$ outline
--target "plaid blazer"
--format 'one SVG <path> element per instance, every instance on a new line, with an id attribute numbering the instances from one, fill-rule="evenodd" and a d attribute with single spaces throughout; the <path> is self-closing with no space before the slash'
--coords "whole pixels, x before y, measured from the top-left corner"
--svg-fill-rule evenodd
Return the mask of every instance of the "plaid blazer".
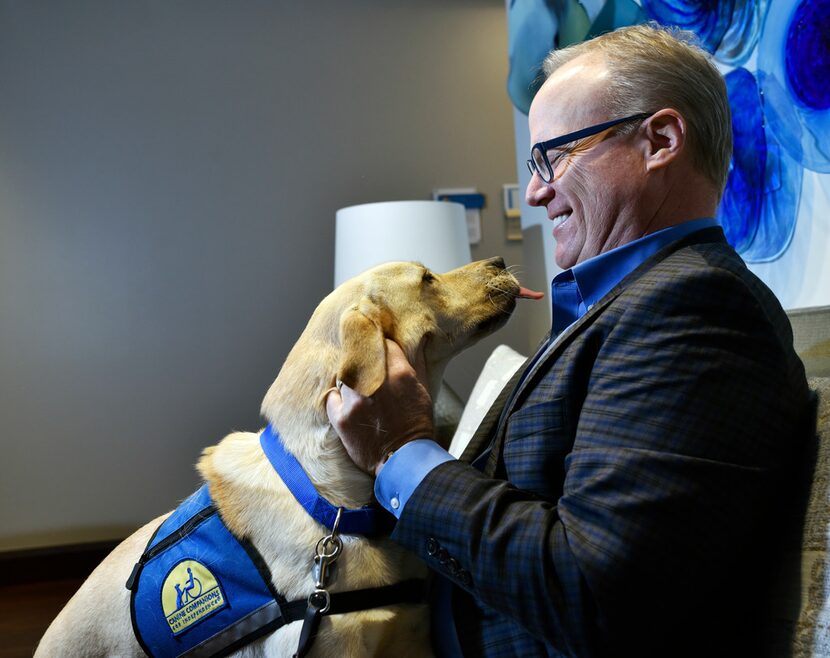
<path id="1" fill-rule="evenodd" d="M 752 626 L 767 551 L 773 544 L 794 487 L 789 479 L 806 437 L 811 397 L 800 361 L 792 349 L 791 325 L 774 296 L 747 268 L 725 241 L 720 227 L 699 231 L 662 249 L 628 276 L 559 337 L 555 347 L 525 373 L 518 388 L 508 384 L 460 460 L 442 464 L 429 473 L 407 503 L 392 535 L 454 584 L 453 613 L 464 654 L 474 656 L 678 656 L 757 655 Z M 464 463 L 489 446 L 492 452 L 484 473 Z"/>

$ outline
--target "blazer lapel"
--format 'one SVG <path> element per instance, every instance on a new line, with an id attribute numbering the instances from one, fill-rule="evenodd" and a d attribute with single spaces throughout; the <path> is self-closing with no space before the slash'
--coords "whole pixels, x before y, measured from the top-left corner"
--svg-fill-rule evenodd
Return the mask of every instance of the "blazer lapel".
<path id="1" fill-rule="evenodd" d="M 510 398 L 511 383 L 515 387 L 513 380 L 506 386 L 499 398 L 504 397 L 502 405 L 509 403 L 503 414 L 499 412 L 495 417 L 503 419 L 495 431 L 491 452 L 484 470 L 485 474 L 491 477 L 495 474 L 503 446 L 507 425 L 504 421 L 515 408 L 529 387 L 535 384 L 538 375 L 544 366 L 559 355 L 572 338 L 577 334 L 625 290 L 656 264 L 681 248 L 689 245 L 711 242 L 725 242 L 723 231 L 719 226 L 700 230 L 666 246 L 648 258 L 625 277 L 600 300 L 590 308 L 585 314 L 556 337 L 553 346 L 549 348 L 546 354 L 535 362 L 520 384 L 514 395 Z M 469 449 L 478 435 L 478 431 L 470 443 Z M 470 462 L 477 456 L 477 452 L 469 458 Z M 493 429 L 492 424 L 488 429 L 488 436 Z M 468 457 L 466 450 L 462 457 Z M 488 415 L 494 411 L 492 407 Z"/>
<path id="2" fill-rule="evenodd" d="M 514 390 L 517 383 L 531 359 L 529 358 L 517 370 L 506 384 L 494 401 L 482 420 L 459 459 L 464 462 L 471 463 L 482 451 L 489 442 L 494 428 L 508 399 Z"/>
<path id="3" fill-rule="evenodd" d="M 503 416 L 506 419 L 515 407 L 525 392 L 536 379 L 543 367 L 560 353 L 566 344 L 570 342 L 570 338 L 576 334 L 618 296 L 620 291 L 616 289 L 590 308 L 585 314 L 556 337 L 552 347 L 542 346 L 548 352 L 535 362 L 515 392 Z M 483 472 L 490 477 L 494 477 L 500 457 L 506 433 L 507 423 L 502 421 L 497 429 L 488 460 Z"/>
<path id="4" fill-rule="evenodd" d="M 484 449 L 491 442 L 494 430 L 510 397 L 515 391 L 518 383 L 529 366 L 541 351 L 547 348 L 549 333 L 540 342 L 536 349 L 515 372 L 496 398 L 482 420 L 459 459 L 470 464 Z"/>

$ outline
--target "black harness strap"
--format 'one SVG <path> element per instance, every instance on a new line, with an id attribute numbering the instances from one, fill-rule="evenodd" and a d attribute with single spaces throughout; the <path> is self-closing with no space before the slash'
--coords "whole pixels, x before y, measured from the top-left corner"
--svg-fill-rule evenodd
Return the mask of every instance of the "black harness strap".
<path id="1" fill-rule="evenodd" d="M 314 594 L 309 597 L 307 608 L 305 613 L 297 650 L 292 658 L 305 658 L 316 636 L 322 616 L 322 611 L 318 603 L 314 602 Z"/>
<path id="2" fill-rule="evenodd" d="M 286 624 L 300 619 L 304 620 L 298 647 L 295 658 L 303 658 L 309 651 L 317 633 L 322 616 L 346 613 L 404 603 L 421 603 L 425 601 L 425 580 L 411 579 L 386 586 L 328 594 L 328 608 L 324 608 L 326 601 L 314 593 L 306 600 L 296 600 L 283 605 L 282 610 L 283 619 Z"/>

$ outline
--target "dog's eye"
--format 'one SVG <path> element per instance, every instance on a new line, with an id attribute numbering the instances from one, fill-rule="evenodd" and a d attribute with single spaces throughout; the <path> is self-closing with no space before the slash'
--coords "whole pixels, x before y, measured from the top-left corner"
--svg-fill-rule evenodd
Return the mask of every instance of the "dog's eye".
<path id="1" fill-rule="evenodd" d="M 425 283 L 431 283 L 435 281 L 435 277 L 430 271 L 426 270 L 425 270 L 422 277 L 422 282 Z"/>

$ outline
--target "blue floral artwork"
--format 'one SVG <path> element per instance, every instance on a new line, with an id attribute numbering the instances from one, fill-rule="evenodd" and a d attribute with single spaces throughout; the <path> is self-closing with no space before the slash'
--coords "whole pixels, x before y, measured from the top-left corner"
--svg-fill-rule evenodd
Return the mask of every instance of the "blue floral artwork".
<path id="1" fill-rule="evenodd" d="M 766 11 L 768 0 L 736 0 L 732 14 L 731 23 L 715 53 L 716 60 L 732 66 L 741 66 L 748 60 L 752 52 L 757 46 L 763 21 Z"/>
<path id="2" fill-rule="evenodd" d="M 791 243 L 796 225 L 803 172 L 803 168 L 783 150 L 765 123 L 758 82 L 753 74 L 742 68 L 736 68 L 725 76 L 732 115 L 733 135 L 733 154 L 728 181 L 717 216 L 728 240 L 747 262 L 768 262 L 779 258 Z"/>
<path id="3" fill-rule="evenodd" d="M 729 241 L 748 263 L 760 263 L 778 260 L 793 242 L 805 169 L 830 174 L 830 0 L 641 0 L 641 11 L 629 0 L 607 0 L 603 3 L 593 3 L 589 17 L 595 21 L 585 38 L 646 18 L 694 32 L 705 49 L 730 73 L 725 76 L 732 114 L 734 146 L 728 181 L 717 216 Z M 552 7 L 562 12 L 563 2 L 536 0 L 550 11 Z M 757 54 L 755 72 L 740 68 L 752 61 L 752 54 Z M 557 29 L 555 20 L 548 20 L 547 28 Z M 565 4 L 580 4 L 574 0 L 566 0 Z M 511 11 L 518 1 L 511 0 Z M 552 37 L 558 42 L 562 34 Z"/>
<path id="4" fill-rule="evenodd" d="M 725 77 L 732 115 L 733 143 L 733 152 L 727 184 L 717 215 L 729 243 L 739 251 L 745 251 L 756 237 L 761 213 L 767 150 L 761 101 L 756 80 L 750 72 L 742 68 L 736 68 Z"/>
<path id="5" fill-rule="evenodd" d="M 699 37 L 703 46 L 712 53 L 716 52 L 720 46 L 732 22 L 734 6 L 741 0 L 642 0 L 642 5 L 647 16 L 665 25 L 674 25 L 693 32 Z"/>
<path id="6" fill-rule="evenodd" d="M 757 73 L 737 67 L 725 76 L 733 118 L 733 153 L 727 185 L 717 216 L 729 241 L 748 263 L 772 262 L 783 255 L 792 242 L 799 208 L 804 168 L 830 173 L 830 0 L 736 0 L 729 2 L 714 0 L 643 0 L 643 8 L 651 19 L 693 31 L 719 63 L 738 67 L 747 62 L 757 46 Z"/>
<path id="7" fill-rule="evenodd" d="M 558 25 L 556 14 L 545 0 L 511 0 L 508 9 L 509 72 L 507 83 L 507 90 L 513 104 L 526 115 L 531 103 L 543 80 L 542 63 L 545 57 L 553 47 Z"/>
<path id="8" fill-rule="evenodd" d="M 830 34 L 830 0 L 776 0 L 770 7 L 760 40 L 758 55 L 758 64 L 764 101 L 764 112 L 771 129 L 790 156 L 808 169 L 823 173 L 830 173 Z"/>
<path id="9" fill-rule="evenodd" d="M 744 248 L 740 252 L 745 261 L 752 263 L 772 262 L 781 257 L 790 245 L 794 236 L 799 208 L 804 168 L 782 148 L 768 126 L 765 124 L 766 152 L 766 160 L 763 180 L 762 201 L 754 239 Z"/>
<path id="10" fill-rule="evenodd" d="M 510 0 L 508 7 L 508 44 L 510 66 L 507 83 L 507 89 L 513 105 L 523 113 L 527 115 L 531 103 L 544 79 L 542 65 L 545 57 L 553 47 L 564 47 L 621 26 L 644 22 L 646 17 L 638 4 L 632 0 L 606 0 L 592 21 L 582 3 L 577 0 Z"/>

